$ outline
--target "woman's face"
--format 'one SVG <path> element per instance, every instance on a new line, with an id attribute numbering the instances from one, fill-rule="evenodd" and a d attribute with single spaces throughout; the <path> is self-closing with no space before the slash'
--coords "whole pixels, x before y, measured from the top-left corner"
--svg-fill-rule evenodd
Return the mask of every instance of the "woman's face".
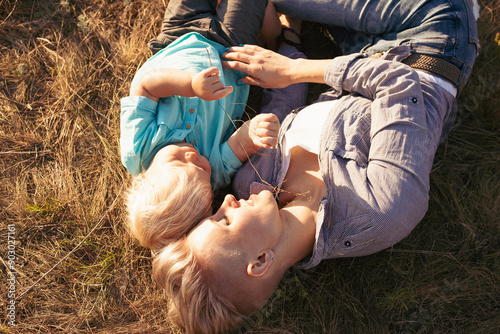
<path id="1" fill-rule="evenodd" d="M 282 225 L 277 204 L 271 192 L 267 191 L 263 191 L 256 195 L 251 195 L 248 200 L 237 200 L 231 195 L 226 196 L 223 203 L 217 212 L 200 223 L 189 235 L 187 240 L 189 244 L 199 251 L 196 252 L 202 256 L 203 254 L 212 255 L 236 252 L 245 254 L 259 251 L 266 248 L 272 248 L 274 244 L 278 239 L 282 230 Z"/>

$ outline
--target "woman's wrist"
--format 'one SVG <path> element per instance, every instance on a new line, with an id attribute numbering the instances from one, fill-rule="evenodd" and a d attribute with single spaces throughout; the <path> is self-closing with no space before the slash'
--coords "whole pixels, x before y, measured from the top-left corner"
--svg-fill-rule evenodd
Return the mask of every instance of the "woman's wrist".
<path id="1" fill-rule="evenodd" d="M 308 82 L 311 83 L 325 83 L 324 77 L 327 66 L 331 63 L 331 59 L 320 60 L 316 60 L 306 59 L 301 58 L 299 59 L 294 59 L 290 66 L 290 75 L 289 73 L 291 84 Z"/>

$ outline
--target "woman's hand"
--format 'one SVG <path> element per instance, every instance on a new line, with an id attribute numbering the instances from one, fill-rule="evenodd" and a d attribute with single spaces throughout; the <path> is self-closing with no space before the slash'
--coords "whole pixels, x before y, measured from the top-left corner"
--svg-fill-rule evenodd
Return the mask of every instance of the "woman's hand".
<path id="1" fill-rule="evenodd" d="M 233 86 L 225 86 L 220 79 L 219 74 L 219 69 L 215 67 L 211 67 L 194 75 L 191 80 L 191 85 L 194 95 L 204 100 L 211 101 L 220 99 L 230 94 L 233 90 Z"/>
<path id="2" fill-rule="evenodd" d="M 226 60 L 222 61 L 223 67 L 238 70 L 249 75 L 239 80 L 248 85 L 256 85 L 265 88 L 283 88 L 288 86 L 294 82 L 292 77 L 295 60 L 258 46 L 250 45 L 246 45 L 238 47 L 232 47 L 220 57 Z"/>
<path id="3" fill-rule="evenodd" d="M 283 88 L 296 83 L 310 82 L 311 83 L 325 83 L 324 77 L 326 69 L 330 63 L 332 59 L 316 60 L 311 60 L 303 58 L 292 59 L 261 47 L 252 45 L 246 45 L 239 47 L 232 47 L 220 57 L 227 60 L 222 61 L 223 67 L 238 70 L 249 75 L 239 81 L 249 85 L 256 85 L 265 88 Z"/>

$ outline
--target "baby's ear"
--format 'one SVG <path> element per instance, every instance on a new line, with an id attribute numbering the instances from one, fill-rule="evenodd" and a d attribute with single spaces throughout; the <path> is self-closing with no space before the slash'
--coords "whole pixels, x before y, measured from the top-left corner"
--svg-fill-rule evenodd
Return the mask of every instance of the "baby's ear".
<path id="1" fill-rule="evenodd" d="M 247 274 L 252 277 L 256 278 L 261 277 L 266 274 L 266 273 L 273 263 L 274 259 L 274 253 L 270 250 L 264 250 L 259 253 L 256 258 L 252 259 L 247 266 Z"/>
<path id="2" fill-rule="evenodd" d="M 147 171 L 142 171 L 138 176 L 134 178 L 132 183 L 132 187 L 134 187 L 134 188 L 138 186 L 144 181 L 145 177 L 145 172 Z"/>

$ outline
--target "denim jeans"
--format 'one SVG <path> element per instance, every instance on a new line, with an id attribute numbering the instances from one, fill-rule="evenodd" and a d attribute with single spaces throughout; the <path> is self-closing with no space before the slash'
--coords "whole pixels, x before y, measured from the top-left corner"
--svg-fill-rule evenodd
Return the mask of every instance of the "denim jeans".
<path id="1" fill-rule="evenodd" d="M 258 44 L 258 35 L 261 28 L 268 0 L 223 0 L 218 4 L 218 0 L 169 0 L 162 24 L 161 33 L 155 38 L 150 41 L 148 45 L 152 52 L 156 53 L 179 37 L 190 32 L 197 32 L 206 37 L 225 46 L 232 46 L 240 44 Z"/>
<path id="2" fill-rule="evenodd" d="M 413 52 L 443 58 L 461 69 L 461 73 L 458 85 L 459 90 L 465 84 L 471 72 L 479 47 L 476 23 L 469 0 L 272 0 L 278 12 L 305 20 L 317 22 L 327 25 L 340 49 L 346 54 L 357 52 L 364 52 L 371 55 L 399 45 L 409 45 Z"/>

